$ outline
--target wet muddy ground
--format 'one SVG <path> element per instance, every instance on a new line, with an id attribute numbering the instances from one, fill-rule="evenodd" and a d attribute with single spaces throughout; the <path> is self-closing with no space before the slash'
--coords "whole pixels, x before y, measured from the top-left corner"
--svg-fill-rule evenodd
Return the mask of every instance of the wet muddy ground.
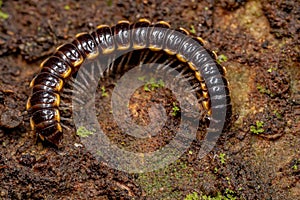
<path id="1" fill-rule="evenodd" d="M 296 1 L 247 0 L 161 1 L 140 0 L 136 1 L 116 1 L 112 0 L 96 1 L 48 1 L 30 0 L 26 1 L 0 1 L 0 164 L 0 199 L 193 199 L 298 199 L 300 194 L 300 64 L 299 36 L 300 30 L 300 3 Z M 48 56 L 54 52 L 56 47 L 73 39 L 76 33 L 93 30 L 99 24 L 114 24 L 119 20 L 126 19 L 133 21 L 144 16 L 152 21 L 164 20 L 171 23 L 172 27 L 184 27 L 204 39 L 208 48 L 216 52 L 222 65 L 227 69 L 227 78 L 230 83 L 234 117 L 230 128 L 220 138 L 214 149 L 201 160 L 196 158 L 200 143 L 194 141 L 189 149 L 178 159 L 170 165 L 156 171 L 143 173 L 127 173 L 116 170 L 97 160 L 81 143 L 80 137 L 72 129 L 64 134 L 64 138 L 59 149 L 36 143 L 36 136 L 30 130 L 28 115 L 24 115 L 26 101 L 31 92 L 28 87 L 31 80 L 39 70 L 39 64 Z M 107 112 L 98 116 L 108 135 L 130 149 L 135 144 L 135 151 L 146 151 L 157 148 L 171 137 L 166 128 L 166 134 L 147 143 L 136 143 L 121 134 L 110 120 L 111 116 L 108 108 Z M 142 124 L 148 121 L 145 111 L 146 103 L 154 96 L 160 103 L 170 104 L 169 100 L 163 100 L 169 93 L 158 88 L 158 93 L 140 90 L 135 96 L 131 109 L 140 111 L 135 120 Z M 99 95 L 99 107 L 105 107 L 109 102 L 105 95 Z M 165 109 L 171 111 L 172 107 Z"/>

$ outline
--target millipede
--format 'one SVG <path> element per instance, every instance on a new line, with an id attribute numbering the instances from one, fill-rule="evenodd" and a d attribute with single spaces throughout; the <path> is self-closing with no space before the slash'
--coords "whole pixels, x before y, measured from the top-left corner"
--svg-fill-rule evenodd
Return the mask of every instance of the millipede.
<path id="1" fill-rule="evenodd" d="M 202 99 L 201 104 L 207 111 L 207 115 L 210 122 L 210 127 L 207 131 L 207 134 L 213 135 L 218 132 L 222 131 L 224 127 L 224 120 L 227 121 L 231 116 L 231 109 L 230 95 L 228 87 L 228 83 L 225 77 L 225 69 L 217 63 L 215 55 L 204 47 L 203 41 L 200 37 L 192 36 L 185 28 L 172 29 L 169 23 L 162 21 L 156 23 L 152 23 L 146 19 L 140 19 L 134 23 L 125 20 L 119 21 L 115 26 L 99 25 L 92 33 L 79 33 L 72 42 L 59 46 L 54 54 L 40 64 L 41 70 L 33 79 L 30 84 L 32 91 L 25 107 L 30 115 L 30 124 L 31 128 L 42 140 L 58 146 L 63 136 L 63 126 L 60 108 L 61 104 L 61 93 L 63 92 L 65 84 L 76 74 L 85 61 L 101 61 L 102 59 L 113 58 L 123 53 L 127 53 L 122 59 L 128 59 L 125 61 L 119 62 L 115 68 L 110 67 L 103 72 L 99 70 L 96 72 L 104 74 L 119 73 L 126 69 L 126 65 L 130 62 L 148 62 L 152 61 L 149 55 L 158 59 L 171 57 L 176 62 L 185 64 L 193 73 L 193 77 L 198 81 L 201 92 Z M 147 58 L 141 56 L 144 52 L 149 52 Z M 160 57 L 156 55 L 164 55 Z"/>

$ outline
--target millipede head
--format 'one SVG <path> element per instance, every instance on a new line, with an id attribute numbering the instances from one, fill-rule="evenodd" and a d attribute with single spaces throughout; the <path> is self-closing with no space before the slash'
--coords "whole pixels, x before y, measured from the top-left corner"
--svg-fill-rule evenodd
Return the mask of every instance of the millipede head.
<path id="1" fill-rule="evenodd" d="M 36 130 L 38 135 L 41 140 L 49 142 L 52 144 L 56 145 L 54 146 L 59 146 L 59 144 L 61 140 L 63 135 L 62 130 L 62 128 L 60 124 L 56 122 L 49 126 L 41 130 Z"/>

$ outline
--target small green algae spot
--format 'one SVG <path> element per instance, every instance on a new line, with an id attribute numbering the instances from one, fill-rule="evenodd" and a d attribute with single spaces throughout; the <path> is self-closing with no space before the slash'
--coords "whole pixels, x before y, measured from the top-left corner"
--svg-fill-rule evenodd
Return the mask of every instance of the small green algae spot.
<path id="1" fill-rule="evenodd" d="M 300 163 L 300 159 L 296 160 L 295 161 L 291 168 L 294 170 L 298 170 L 298 166 Z"/>
<path id="2" fill-rule="evenodd" d="M 5 19 L 6 19 L 10 16 L 8 14 L 3 12 L 0 10 L 0 18 Z"/>
<path id="3" fill-rule="evenodd" d="M 176 190 L 177 186 L 184 187 L 186 186 L 186 183 L 190 183 L 196 186 L 200 185 L 200 181 L 197 177 L 199 176 L 198 171 L 193 169 L 189 167 L 187 161 L 178 160 L 166 167 L 152 172 L 148 172 L 139 174 L 137 181 L 142 187 L 147 195 L 152 199 L 183 199 L 188 195 L 182 191 Z"/>
<path id="4" fill-rule="evenodd" d="M 146 77 L 147 76 L 140 76 L 142 77 L 138 77 L 138 81 L 139 80 L 143 82 L 145 81 Z"/>
<path id="5" fill-rule="evenodd" d="M 193 193 L 187 195 L 184 200 L 200 200 L 197 192 L 193 192 Z"/>
<path id="6" fill-rule="evenodd" d="M 281 113 L 280 113 L 276 110 L 274 110 L 273 113 L 278 119 L 282 119 L 283 117 Z"/>
<path id="7" fill-rule="evenodd" d="M 158 88 L 161 88 L 165 86 L 165 84 L 162 79 L 156 80 L 156 79 L 152 77 L 148 80 L 147 80 L 146 76 L 140 76 L 142 77 L 138 77 L 138 80 L 143 82 L 145 83 L 144 86 L 144 91 L 148 92 L 153 91 Z"/>
<path id="8" fill-rule="evenodd" d="M 220 152 L 219 157 L 221 164 L 225 164 L 226 162 L 226 157 L 225 159 L 226 154 L 225 153 L 221 153 Z"/>
<path id="9" fill-rule="evenodd" d="M 219 191 L 217 195 L 218 196 L 213 197 L 205 195 L 201 196 L 201 199 L 199 200 L 236 200 L 235 193 L 235 192 L 227 188 L 225 191 L 224 195 L 222 195 Z"/>
<path id="10" fill-rule="evenodd" d="M 87 137 L 94 134 L 94 132 L 92 131 L 87 130 L 85 127 L 81 126 L 77 129 L 76 135 L 77 134 L 79 136 L 85 138 L 83 137 Z"/>
<path id="11" fill-rule="evenodd" d="M 144 86 L 144 91 L 149 92 L 151 91 L 148 85 L 146 83 Z"/>
<path id="12" fill-rule="evenodd" d="M 264 129 L 262 128 L 264 124 L 264 122 L 262 121 L 256 121 L 256 126 L 252 125 L 250 127 L 250 131 L 255 134 L 259 134 L 264 132 Z"/>
<path id="13" fill-rule="evenodd" d="M 214 169 L 214 173 L 218 173 L 218 168 L 216 166 Z"/>
<path id="14" fill-rule="evenodd" d="M 277 70 L 277 68 L 271 67 L 266 71 L 270 73 Z"/>
<path id="15" fill-rule="evenodd" d="M 5 19 L 6 19 L 10 16 L 9 15 L 1 10 L 2 4 L 3 4 L 2 0 L 0 0 L 0 18 Z"/>
<path id="16" fill-rule="evenodd" d="M 101 88 L 101 96 L 103 97 L 107 97 L 108 96 L 108 92 L 107 94 L 105 87 L 103 85 Z"/>
<path id="17" fill-rule="evenodd" d="M 150 86 L 151 90 L 153 90 L 157 88 L 164 87 L 164 83 L 161 79 L 157 81 L 156 82 L 155 78 L 151 78 L 148 83 L 145 83 Z"/>
<path id="18" fill-rule="evenodd" d="M 70 6 L 68 5 L 66 5 L 65 4 L 64 9 L 68 11 L 69 9 L 70 11 Z"/>
<path id="19" fill-rule="evenodd" d="M 190 33 L 195 34 L 196 34 L 196 31 L 194 25 L 191 25 L 190 28 Z"/>
<path id="20" fill-rule="evenodd" d="M 180 108 L 175 104 L 177 103 L 173 102 L 172 113 L 171 112 L 172 116 L 176 116 L 180 110 Z"/>
<path id="21" fill-rule="evenodd" d="M 228 59 L 228 57 L 223 54 L 219 55 L 217 59 L 217 63 L 220 64 L 223 62 L 226 62 Z"/>
<path id="22" fill-rule="evenodd" d="M 257 88 L 260 93 L 270 95 L 268 96 L 274 97 L 274 94 L 268 89 L 260 85 L 257 85 Z"/>
<path id="23" fill-rule="evenodd" d="M 158 86 L 160 87 L 164 87 L 165 85 L 165 84 L 162 79 L 159 79 L 158 82 Z"/>
<path id="24" fill-rule="evenodd" d="M 113 0 L 107 0 L 106 4 L 107 2 L 107 6 L 110 6 L 108 7 L 112 6 Z"/>
<path id="25" fill-rule="evenodd" d="M 298 168 L 298 166 L 296 164 L 292 166 L 293 171 L 294 170 L 297 170 Z"/>

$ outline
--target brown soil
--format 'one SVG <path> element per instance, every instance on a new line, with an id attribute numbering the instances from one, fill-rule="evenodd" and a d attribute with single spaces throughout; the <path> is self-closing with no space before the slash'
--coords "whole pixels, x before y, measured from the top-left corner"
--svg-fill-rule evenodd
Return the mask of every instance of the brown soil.
<path id="1" fill-rule="evenodd" d="M 140 0 L 112 1 L 83 1 L 67 0 L 63 1 L 27 0 L 22 2 L 16 1 L 4 1 L 0 9 L 0 170 L 0 199 L 185 199 L 191 199 L 192 195 L 204 200 L 209 196 L 216 199 L 298 199 L 300 194 L 300 64 L 299 36 L 300 30 L 299 1 L 246 0 L 160 1 Z M 29 83 L 39 69 L 39 64 L 48 56 L 52 54 L 57 46 L 71 40 L 76 33 L 93 30 L 99 24 L 113 24 L 122 19 L 133 21 L 142 17 L 155 21 L 164 20 L 171 23 L 172 27 L 183 27 L 189 30 L 194 29 L 197 35 L 203 38 L 209 48 L 223 58 L 222 65 L 226 67 L 230 84 L 234 116 L 231 127 L 220 138 L 216 147 L 201 160 L 197 159 L 197 152 L 200 144 L 195 141 L 188 150 L 175 162 L 165 168 L 151 172 L 139 174 L 130 174 L 113 169 L 99 161 L 80 144 L 80 139 L 73 129 L 64 133 L 64 139 L 59 149 L 36 143 L 36 136 L 30 131 L 29 120 L 25 113 L 26 100 L 30 94 Z M 108 108 L 107 112 L 99 117 L 105 127 L 106 131 L 111 138 L 131 149 L 134 144 L 138 144 L 136 151 L 152 151 L 172 138 L 171 132 L 146 142 L 135 141 L 123 136 L 113 137 L 119 133 L 110 119 L 111 115 Z M 135 121 L 142 124 L 147 122 L 147 106 L 146 102 L 155 97 L 157 101 L 167 105 L 170 100 L 163 100 L 168 93 L 161 95 L 146 93 L 141 90 L 131 107 L 131 111 L 141 111 Z M 109 102 L 108 98 L 102 97 L 103 105 Z M 174 119 L 170 129 L 176 128 L 176 119 Z M 257 127 L 257 122 L 263 124 L 261 128 Z M 261 133 L 254 133 L 262 128 Z"/>

